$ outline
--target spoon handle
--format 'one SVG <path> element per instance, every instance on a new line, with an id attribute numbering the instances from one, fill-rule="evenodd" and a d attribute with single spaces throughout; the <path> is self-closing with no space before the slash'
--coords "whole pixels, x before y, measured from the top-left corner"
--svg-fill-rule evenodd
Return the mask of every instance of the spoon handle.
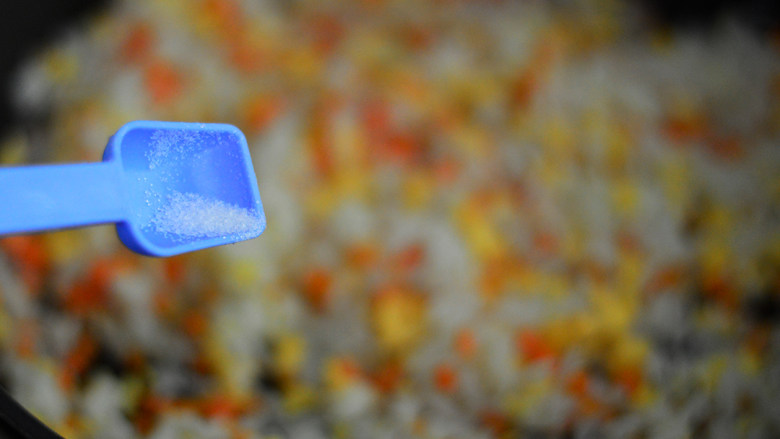
<path id="1" fill-rule="evenodd" d="M 23 167 L 0 167 L 0 235 L 23 233 L 122 221 L 126 216 L 125 200 L 122 182 L 122 170 L 117 161 L 110 160 L 106 162 L 57 165 L 46 165 Z"/>

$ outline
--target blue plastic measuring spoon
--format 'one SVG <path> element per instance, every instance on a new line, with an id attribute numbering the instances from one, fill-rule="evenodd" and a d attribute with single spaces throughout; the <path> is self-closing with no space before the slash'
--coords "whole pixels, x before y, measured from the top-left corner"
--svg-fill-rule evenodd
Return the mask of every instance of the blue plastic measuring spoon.
<path id="1" fill-rule="evenodd" d="M 19 167 L 0 167 L 0 235 L 15 234 L 116 222 L 118 235 L 123 243 L 133 251 L 150 256 L 168 256 L 257 237 L 265 230 L 266 221 L 246 140 L 242 132 L 232 125 L 150 121 L 134 121 L 123 126 L 110 138 L 101 163 L 92 163 Z"/>

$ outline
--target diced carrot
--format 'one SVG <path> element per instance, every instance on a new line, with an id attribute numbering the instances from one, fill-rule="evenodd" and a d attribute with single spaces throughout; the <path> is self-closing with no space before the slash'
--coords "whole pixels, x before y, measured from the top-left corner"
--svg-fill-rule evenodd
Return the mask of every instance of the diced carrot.
<path id="1" fill-rule="evenodd" d="M 19 357 L 29 359 L 35 356 L 35 349 L 40 331 L 38 325 L 34 320 L 25 319 L 20 321 L 15 329 L 15 345 L 14 345 L 16 353 Z"/>
<path id="2" fill-rule="evenodd" d="M 359 269 L 366 269 L 376 264 L 379 259 L 379 252 L 375 245 L 368 243 L 358 243 L 347 248 L 346 253 L 346 258 L 349 263 Z"/>
<path id="3" fill-rule="evenodd" d="M 589 383 L 589 378 L 587 373 L 583 371 L 578 371 L 569 378 L 566 388 L 570 394 L 577 396 L 582 396 L 587 394 Z"/>
<path id="4" fill-rule="evenodd" d="M 343 388 L 349 385 L 355 381 L 363 377 L 363 373 L 358 363 L 351 357 L 344 356 L 331 359 L 327 364 L 324 371 L 324 376 L 326 381 L 330 387 L 337 389 Z"/>
<path id="5" fill-rule="evenodd" d="M 672 117 L 666 120 L 663 128 L 668 137 L 673 140 L 678 142 L 694 140 L 699 140 L 703 138 L 706 132 L 707 121 L 702 115 L 690 115 L 685 117 Z"/>
<path id="6" fill-rule="evenodd" d="M 317 52 L 328 54 L 337 46 L 344 33 L 344 27 L 336 17 L 323 14 L 318 14 L 313 17 L 308 24 L 308 28 L 311 30 L 314 41 L 314 46 Z"/>
<path id="7" fill-rule="evenodd" d="M 400 383 L 403 376 L 403 369 L 400 363 L 394 361 L 390 361 L 387 363 L 382 365 L 372 376 L 372 381 L 378 390 L 384 393 L 392 393 Z"/>
<path id="8" fill-rule="evenodd" d="M 460 171 L 460 165 L 456 161 L 452 160 L 445 160 L 435 164 L 433 171 L 437 181 L 441 184 L 449 184 L 453 183 L 456 179 Z"/>
<path id="9" fill-rule="evenodd" d="M 516 343 L 518 350 L 525 361 L 534 362 L 543 360 L 552 359 L 555 357 L 555 353 L 544 339 L 538 332 L 529 329 L 525 329 L 520 331 L 516 339 Z"/>
<path id="10" fill-rule="evenodd" d="M 129 353 L 123 358 L 123 362 L 127 369 L 133 372 L 139 372 L 143 370 L 145 366 L 146 362 L 146 358 L 143 352 L 136 349 L 129 351 Z"/>
<path id="11" fill-rule="evenodd" d="M 251 430 L 241 426 L 239 422 L 235 421 L 228 423 L 227 427 L 230 433 L 230 439 L 250 439 L 254 436 Z"/>
<path id="12" fill-rule="evenodd" d="M 154 36 L 153 31 L 150 25 L 146 23 L 137 23 L 130 28 L 126 38 L 122 44 L 120 51 L 121 57 L 128 62 L 138 62 L 148 57 L 151 48 L 154 42 Z"/>
<path id="13" fill-rule="evenodd" d="M 151 432 L 160 414 L 172 407 L 172 402 L 167 399 L 150 393 L 143 397 L 135 413 L 134 423 L 138 431 L 145 435 Z"/>
<path id="14" fill-rule="evenodd" d="M 364 105 L 362 109 L 362 120 L 367 133 L 373 138 L 384 138 L 389 135 L 392 124 L 392 119 L 389 105 L 382 101 L 374 100 Z"/>
<path id="15" fill-rule="evenodd" d="M 281 113 L 282 107 L 282 99 L 275 97 L 263 96 L 259 96 L 251 99 L 247 104 L 245 108 L 245 122 L 249 129 L 259 132 L 263 130 Z"/>
<path id="16" fill-rule="evenodd" d="M 192 361 L 191 364 L 192 369 L 198 373 L 204 375 L 208 375 L 214 373 L 214 366 L 209 358 L 203 352 L 199 352 Z"/>
<path id="17" fill-rule="evenodd" d="M 477 341 L 474 332 L 468 328 L 463 328 L 455 335 L 455 349 L 458 354 L 465 359 L 473 358 L 477 350 Z"/>
<path id="18" fill-rule="evenodd" d="M 214 19 L 221 28 L 225 28 L 237 25 L 241 23 L 241 12 L 239 4 L 233 0 L 205 0 L 203 4 L 204 12 L 210 17 Z"/>
<path id="19" fill-rule="evenodd" d="M 557 236 L 552 233 L 546 232 L 540 232 L 535 235 L 533 239 L 534 247 L 541 253 L 545 255 L 554 255 L 558 250 L 560 246 L 559 240 Z"/>
<path id="20" fill-rule="evenodd" d="M 202 7 L 199 14 L 203 21 L 200 24 L 207 26 L 207 30 L 216 37 L 217 40 L 229 44 L 239 41 L 247 36 L 247 23 L 242 14 L 240 6 L 235 0 L 206 0 L 201 2 Z"/>
<path id="21" fill-rule="evenodd" d="M 424 259 L 425 255 L 425 249 L 419 242 L 408 246 L 401 250 L 399 253 L 394 256 L 394 265 L 403 272 L 411 270 L 419 266 Z"/>
<path id="22" fill-rule="evenodd" d="M 174 312 L 174 310 L 176 303 L 176 290 L 169 288 L 162 288 L 153 295 L 152 299 L 154 312 L 159 315 L 169 315 Z"/>
<path id="23" fill-rule="evenodd" d="M 183 320 L 183 324 L 182 325 L 185 333 L 192 338 L 198 338 L 205 334 L 209 323 L 207 316 L 201 311 L 196 309 L 186 314 Z"/>
<path id="24" fill-rule="evenodd" d="M 496 299 L 505 288 L 508 278 L 508 268 L 504 257 L 493 258 L 482 266 L 483 267 L 480 278 L 480 283 L 481 291 L 484 295 L 486 299 L 491 300 Z"/>
<path id="25" fill-rule="evenodd" d="M 642 379 L 640 370 L 634 367 L 627 367 L 629 368 L 624 368 L 618 371 L 615 377 L 615 381 L 624 389 L 629 396 L 633 396 L 641 383 Z"/>
<path id="26" fill-rule="evenodd" d="M 702 279 L 701 286 L 704 295 L 713 300 L 728 310 L 732 311 L 736 310 L 738 303 L 737 291 L 731 281 L 725 276 L 721 275 L 711 274 Z"/>
<path id="27" fill-rule="evenodd" d="M 77 281 L 67 293 L 64 299 L 64 306 L 70 311 L 78 315 L 82 315 L 96 310 L 105 309 L 108 301 L 110 285 L 117 275 L 131 266 L 131 261 L 121 257 L 113 257 L 100 259 L 94 262 L 87 272 L 85 276 Z"/>
<path id="28" fill-rule="evenodd" d="M 78 379 L 93 359 L 97 352 L 97 343 L 92 337 L 85 333 L 78 340 L 73 348 L 68 352 L 62 364 L 60 379 L 60 384 L 63 389 L 68 390 L 72 389 Z"/>
<path id="29" fill-rule="evenodd" d="M 534 97 L 543 84 L 543 80 L 551 67 L 559 45 L 551 38 L 547 38 L 542 40 L 535 48 L 528 63 L 528 67 L 519 73 L 512 85 L 510 91 L 510 98 L 513 105 L 518 108 L 522 109 L 527 108 L 532 101 Z"/>
<path id="30" fill-rule="evenodd" d="M 663 267 L 652 275 L 645 286 L 644 291 L 651 294 L 677 285 L 684 280 L 685 274 L 684 267 L 671 265 L 671 266 Z"/>
<path id="31" fill-rule="evenodd" d="M 398 162 L 404 164 L 408 164 L 417 162 L 423 151 L 424 144 L 419 137 L 411 133 L 405 132 L 395 132 L 379 143 L 380 149 L 379 148 L 380 155 L 379 159 L 387 161 Z"/>
<path id="32" fill-rule="evenodd" d="M 539 87 L 536 73 L 532 69 L 528 69 L 519 75 L 515 81 L 511 89 L 510 96 L 511 101 L 516 107 L 525 108 L 528 106 Z"/>
<path id="33" fill-rule="evenodd" d="M 320 313 L 326 311 L 330 300 L 330 289 L 332 282 L 332 276 L 328 270 L 318 267 L 310 270 L 304 277 L 303 291 L 306 301 L 313 310 Z"/>
<path id="34" fill-rule="evenodd" d="M 82 431 L 85 427 L 85 420 L 80 416 L 74 413 L 70 413 L 67 417 L 65 421 L 65 425 L 72 431 Z"/>
<path id="35" fill-rule="evenodd" d="M 186 256 L 175 256 L 167 258 L 163 261 L 163 267 L 166 280 L 172 284 L 177 285 L 181 284 L 185 277 L 187 269 L 186 260 Z"/>
<path id="36" fill-rule="evenodd" d="M 353 379 L 359 378 L 362 374 L 361 367 L 353 358 L 345 357 L 340 360 L 338 364 L 341 371 L 344 375 Z"/>
<path id="37" fill-rule="evenodd" d="M 242 410 L 241 404 L 239 404 L 227 396 L 222 394 L 216 394 L 204 399 L 200 404 L 201 408 L 201 413 L 208 418 L 234 418 L 240 414 Z"/>
<path id="38" fill-rule="evenodd" d="M 754 328 L 747 334 L 745 344 L 748 349 L 754 353 L 760 355 L 764 354 L 770 345 L 771 337 L 771 333 L 768 326 L 758 326 Z"/>
<path id="39" fill-rule="evenodd" d="M 578 410 L 582 415 L 587 416 L 596 416 L 601 414 L 605 412 L 606 407 L 600 402 L 596 399 L 588 395 L 584 395 L 577 398 L 577 402 Z"/>
<path id="40" fill-rule="evenodd" d="M 145 72 L 145 84 L 153 103 L 159 105 L 164 105 L 169 103 L 180 95 L 183 90 L 184 77 L 177 67 L 171 63 L 163 60 L 158 60 L 150 65 Z"/>
<path id="41" fill-rule="evenodd" d="M 31 294 L 37 294 L 39 291 L 46 277 L 47 272 L 50 267 L 50 260 L 41 237 L 34 235 L 21 235 L 0 239 L 0 249 L 4 251 L 8 256 L 12 263 L 18 270 L 21 278 Z"/>
<path id="42" fill-rule="evenodd" d="M 457 371 L 451 366 L 447 364 L 440 364 L 435 368 L 434 375 L 434 379 L 435 387 L 440 391 L 444 393 L 452 393 L 456 391 L 459 383 Z"/>
<path id="43" fill-rule="evenodd" d="M 423 26 L 412 25 L 410 24 L 405 27 L 403 35 L 403 39 L 410 48 L 414 50 L 423 50 L 428 47 L 433 39 L 431 30 Z"/>
<path id="44" fill-rule="evenodd" d="M 593 260 L 587 260 L 582 263 L 582 267 L 584 271 L 591 280 L 598 284 L 603 284 L 607 282 L 611 279 L 612 273 L 611 268 L 597 261 Z"/>
<path id="45" fill-rule="evenodd" d="M 237 40 L 230 45 L 230 53 L 229 62 L 240 72 L 247 74 L 255 74 L 261 72 L 267 65 L 266 56 L 262 49 L 244 38 Z"/>
<path id="46" fill-rule="evenodd" d="M 740 140 L 732 136 L 710 136 L 707 143 L 708 149 L 718 157 L 724 160 L 730 160 L 728 161 L 738 160 L 745 156 L 745 152 Z"/>
<path id="47" fill-rule="evenodd" d="M 486 410 L 479 415 L 479 423 L 493 433 L 493 437 L 500 438 L 506 437 L 511 430 L 512 426 L 508 416 L 496 410 Z"/>
<path id="48" fill-rule="evenodd" d="M 641 250 L 641 244 L 639 239 L 633 234 L 629 233 L 625 231 L 619 231 L 617 238 L 617 244 L 620 249 L 626 252 L 634 253 Z"/>
<path id="49" fill-rule="evenodd" d="M 202 306 L 206 306 L 211 305 L 218 301 L 222 295 L 222 291 L 219 287 L 214 285 L 210 283 L 205 284 L 201 285 L 195 290 L 195 298 L 198 304 Z"/>
<path id="50" fill-rule="evenodd" d="M 0 246 L 14 262 L 20 262 L 38 269 L 42 269 L 49 265 L 49 261 L 40 236 L 32 235 L 20 235 L 7 237 L 0 240 Z"/>
<path id="51" fill-rule="evenodd" d="M 313 166 L 320 176 L 325 177 L 331 175 L 334 167 L 331 141 L 329 136 L 328 117 L 323 111 L 316 111 L 311 126 L 309 134 L 310 146 L 313 162 Z"/>

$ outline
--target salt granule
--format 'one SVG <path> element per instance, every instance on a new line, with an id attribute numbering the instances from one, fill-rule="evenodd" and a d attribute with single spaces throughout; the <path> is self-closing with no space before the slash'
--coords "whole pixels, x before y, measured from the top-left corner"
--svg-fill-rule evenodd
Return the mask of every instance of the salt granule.
<path id="1" fill-rule="evenodd" d="M 262 227 L 262 221 L 258 215 L 250 210 L 215 199 L 211 199 L 192 193 L 182 193 L 174 191 L 168 198 L 168 202 L 161 207 L 152 219 L 150 225 L 159 233 L 174 235 L 181 238 L 210 238 L 228 235 L 248 235 L 259 231 Z"/>
<path id="2" fill-rule="evenodd" d="M 154 132 L 150 139 L 150 148 L 146 155 L 146 157 L 149 162 L 149 169 L 153 169 L 166 163 L 183 158 L 187 150 L 192 148 L 197 145 L 198 139 L 194 134 L 187 132 L 159 130 Z"/>

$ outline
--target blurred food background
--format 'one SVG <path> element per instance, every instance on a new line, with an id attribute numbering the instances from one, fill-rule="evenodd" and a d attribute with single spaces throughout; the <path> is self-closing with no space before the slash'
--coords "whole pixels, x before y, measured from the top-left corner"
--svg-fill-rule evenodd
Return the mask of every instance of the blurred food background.
<path id="1" fill-rule="evenodd" d="M 469 438 L 562 437 L 595 438 L 780 437 L 780 38 L 768 2 L 697 2 L 683 10 L 672 2 L 356 1 L 129 0 L 110 2 L 76 2 L 62 17 L 79 17 L 70 27 L 55 25 L 38 1 L 10 7 L 19 18 L 4 29 L 5 74 L 12 69 L 0 156 L 2 165 L 99 160 L 109 136 L 125 122 L 141 119 L 229 122 L 241 127 L 249 141 L 269 224 L 266 234 L 250 242 L 167 259 L 140 258 L 122 247 L 110 226 L 0 239 L 0 383 L 31 411 L 67 438 Z M 100 4 L 87 16 L 75 4 Z M 23 63 L 15 64 L 29 48 L 39 47 Z M 33 45 L 17 35 L 30 29 Z"/>

